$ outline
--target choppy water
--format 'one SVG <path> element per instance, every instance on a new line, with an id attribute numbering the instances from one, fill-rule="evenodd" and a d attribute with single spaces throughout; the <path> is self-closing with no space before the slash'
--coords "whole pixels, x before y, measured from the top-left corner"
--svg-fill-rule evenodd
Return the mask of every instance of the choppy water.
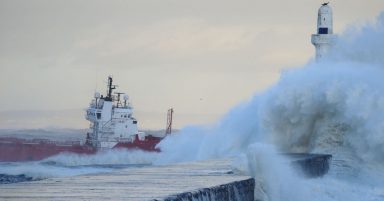
<path id="1" fill-rule="evenodd" d="M 0 163 L 0 184 L 18 182 L 32 180 L 38 180 L 53 177 L 60 177 L 82 175 L 87 174 L 104 173 L 124 168 L 141 167 L 151 165 L 152 162 L 157 154 L 147 153 L 140 151 L 111 150 L 106 152 L 102 152 L 95 155 L 79 155 L 66 153 L 51 157 L 41 161 L 21 162 L 4 162 Z"/>
<path id="2" fill-rule="evenodd" d="M 81 155 L 65 153 L 45 159 L 41 161 L 21 162 L 0 162 L 0 184 L 18 182 L 32 180 L 38 180 L 53 177 L 75 176 L 78 175 L 99 173 L 108 172 L 118 169 L 124 168 L 139 167 L 151 165 L 157 154 L 140 151 L 114 150 L 108 150 L 110 151 L 101 152 L 94 155 Z M 40 138 L 55 140 L 82 140 L 85 136 L 86 130 L 82 129 L 61 129 L 50 128 L 48 129 L 0 129 L 0 136 L 17 137 L 29 139 Z"/>

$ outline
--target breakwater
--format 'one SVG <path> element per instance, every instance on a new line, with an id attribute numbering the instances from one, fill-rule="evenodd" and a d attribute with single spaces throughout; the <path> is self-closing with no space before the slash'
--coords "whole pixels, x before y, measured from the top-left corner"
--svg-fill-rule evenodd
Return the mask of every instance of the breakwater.
<path id="1" fill-rule="evenodd" d="M 174 195 L 172 195 L 160 200 L 156 199 L 152 201 L 254 201 L 254 196 L 255 180 L 251 178 L 250 179 L 223 184 L 219 186 L 216 186 L 208 188 L 200 189 L 190 192 L 186 192 Z"/>
<path id="2" fill-rule="evenodd" d="M 0 200 L 30 200 L 34 201 L 57 200 L 101 200 L 162 201 L 254 201 L 255 185 L 255 179 L 232 171 L 231 165 L 232 159 L 224 159 L 222 160 L 214 160 L 186 163 L 167 166 L 152 166 L 136 168 L 120 169 L 112 172 L 69 177 L 63 177 L 51 178 L 43 180 L 6 184 L 1 185 L 0 192 Z M 309 154 L 288 154 L 288 156 L 295 167 L 303 172 L 307 177 L 317 177 L 326 174 L 329 168 L 329 164 L 331 159 L 331 155 Z M 7 179 L 13 179 L 13 177 L 7 177 Z"/>
<path id="3" fill-rule="evenodd" d="M 231 169 L 231 160 L 214 160 L 186 163 L 159 167 L 153 166 L 137 168 L 120 169 L 112 172 L 70 177 L 59 177 L 36 181 L 0 185 L 0 200 L 30 200 L 34 201 L 59 200 L 127 200 L 134 201 L 157 200 L 201 200 L 206 197 L 206 200 L 234 200 L 253 201 L 253 194 L 254 182 L 253 178 L 235 173 Z"/>

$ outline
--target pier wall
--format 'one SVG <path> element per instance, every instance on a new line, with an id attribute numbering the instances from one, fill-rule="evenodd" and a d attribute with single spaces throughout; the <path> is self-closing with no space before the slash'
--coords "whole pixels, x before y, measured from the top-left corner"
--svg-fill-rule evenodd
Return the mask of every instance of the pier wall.
<path id="1" fill-rule="evenodd" d="M 249 201 L 254 201 L 255 183 L 254 179 L 251 178 L 246 180 L 232 182 L 230 183 L 212 187 L 200 189 L 192 191 L 169 196 L 164 199 L 157 199 L 152 201 Z M 332 156 L 327 154 L 313 154 L 295 153 L 293 154 L 285 154 L 290 160 L 293 167 L 304 176 L 310 178 L 320 177 L 326 174 L 330 168 L 330 164 Z"/>
<path id="2" fill-rule="evenodd" d="M 255 180 L 249 176 L 239 174 L 232 171 L 230 158 L 221 160 L 214 160 L 186 163 L 159 167 L 151 166 L 147 167 L 123 169 L 107 173 L 93 174 L 80 176 L 51 178 L 37 181 L 32 181 L 12 183 L 16 178 L 11 177 L 4 177 L 10 184 L 2 184 L 0 188 L 0 200 L 35 201 L 62 200 L 107 200 L 156 201 L 254 201 L 255 184 Z M 289 154 L 292 164 L 305 173 L 308 177 L 317 177 L 326 174 L 329 168 L 331 155 L 307 154 Z M 20 176 L 22 181 L 25 176 Z"/>
<path id="3" fill-rule="evenodd" d="M 163 199 L 161 201 L 254 201 L 254 196 L 255 180 L 251 178 L 250 179 L 239 181 L 229 183 L 216 186 L 210 188 L 206 188 L 200 189 L 193 191 L 170 196 Z M 153 200 L 155 201 L 159 201 L 161 200 Z"/>
<path id="4" fill-rule="evenodd" d="M 0 185 L 0 200 L 17 201 L 40 201 L 63 200 L 79 201 L 88 200 L 96 201 L 113 200 L 145 201 L 154 200 L 185 201 L 183 200 L 194 201 L 233 201 L 253 201 L 253 195 L 255 183 L 253 178 L 249 176 L 237 174 L 232 171 L 230 158 L 221 160 L 214 160 L 194 162 L 164 166 L 152 166 L 136 168 L 119 169 L 111 172 L 69 177 L 60 177 L 44 179 L 44 180 L 4 184 Z"/>

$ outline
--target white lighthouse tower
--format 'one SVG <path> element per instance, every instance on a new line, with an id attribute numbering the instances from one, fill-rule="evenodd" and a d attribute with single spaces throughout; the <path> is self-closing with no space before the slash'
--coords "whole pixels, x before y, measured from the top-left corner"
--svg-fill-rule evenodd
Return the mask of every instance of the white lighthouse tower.
<path id="1" fill-rule="evenodd" d="M 317 34 L 312 34 L 311 41 L 314 46 L 315 46 L 316 50 L 316 61 L 321 61 L 321 60 L 325 55 L 328 50 L 334 45 L 336 37 L 333 33 L 333 19 L 332 10 L 328 3 L 325 3 L 319 8 L 318 12 L 317 29 Z"/>

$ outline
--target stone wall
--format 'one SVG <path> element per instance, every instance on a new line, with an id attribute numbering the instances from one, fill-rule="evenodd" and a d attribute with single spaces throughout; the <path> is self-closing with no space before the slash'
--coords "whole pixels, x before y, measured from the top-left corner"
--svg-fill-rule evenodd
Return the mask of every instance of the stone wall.
<path id="1" fill-rule="evenodd" d="M 174 195 L 169 196 L 162 200 L 161 201 L 254 201 L 254 196 L 255 180 L 251 178 L 250 179 L 239 181 L 237 181 L 209 188 L 198 189 L 198 190 L 191 192 L 186 192 Z M 152 200 L 155 201 L 159 201 L 161 200 Z"/>

